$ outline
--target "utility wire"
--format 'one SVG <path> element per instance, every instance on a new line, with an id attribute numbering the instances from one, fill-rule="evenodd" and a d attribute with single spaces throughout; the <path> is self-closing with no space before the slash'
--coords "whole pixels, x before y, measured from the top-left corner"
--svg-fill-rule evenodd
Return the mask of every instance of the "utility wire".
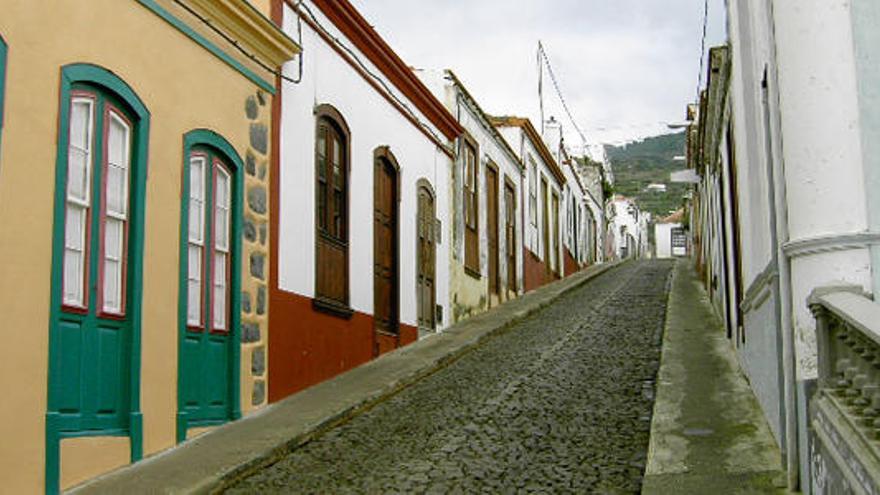
<path id="1" fill-rule="evenodd" d="M 290 0 L 284 0 L 296 12 L 298 16 L 302 15 L 300 9 L 304 9 L 310 17 L 311 22 L 328 37 L 332 39 L 337 46 L 344 51 L 357 63 L 360 68 L 383 88 L 388 96 L 392 98 L 418 125 L 431 135 L 439 144 L 445 142 L 434 130 L 429 124 L 425 123 L 411 107 L 409 104 L 404 101 L 391 89 L 386 80 L 372 71 L 357 54 L 330 31 L 323 26 L 309 6 L 301 0 L 295 4 Z M 443 146 L 448 149 L 444 144 Z"/>
<path id="2" fill-rule="evenodd" d="M 543 84 L 543 70 L 542 63 L 543 63 L 540 46 L 541 47 L 540 40 L 539 43 L 539 49 L 536 55 L 536 59 L 538 72 L 538 94 L 539 100 L 540 120 L 541 132 L 543 136 L 544 130 L 544 122 L 545 118 L 544 113 Z"/>
<path id="3" fill-rule="evenodd" d="M 700 57 L 700 66 L 697 80 L 696 95 L 696 101 L 699 102 L 705 61 L 705 50 L 707 33 L 708 15 L 708 8 L 709 4 L 708 0 L 704 0 L 704 9 L 702 27 L 702 35 Z"/>
<path id="4" fill-rule="evenodd" d="M 302 10 L 306 11 L 314 25 L 330 38 L 356 62 L 361 69 L 382 86 L 386 93 L 414 120 L 439 143 L 444 142 L 430 125 L 421 120 L 414 110 L 395 93 L 388 85 L 385 80 L 370 70 L 357 54 L 337 37 L 322 25 L 315 14 L 303 0 L 299 0 L 295 3 L 291 0 L 285 0 L 286 4 L 293 9 L 297 16 L 298 45 L 302 48 Z M 210 29 L 234 47 L 242 54 L 266 71 L 289 83 L 297 84 L 301 82 L 303 74 L 303 57 L 301 52 L 298 56 L 299 74 L 294 78 L 285 75 L 279 70 L 274 69 L 267 63 L 261 60 L 253 53 L 245 49 L 240 42 L 223 31 L 213 24 L 210 19 L 200 14 L 181 0 L 174 0 L 175 3 L 206 25 Z"/>
<path id="5" fill-rule="evenodd" d="M 553 70 L 548 56 L 547 55 L 541 42 L 539 40 L 538 45 L 538 55 L 543 61 L 546 66 L 547 70 L 557 94 L 566 113 L 572 125 L 579 135 L 585 147 L 587 144 L 587 140 L 584 134 L 576 122 L 572 114 L 564 97 L 557 79 Z"/>
<path id="6" fill-rule="evenodd" d="M 261 60 L 253 53 L 245 49 L 240 42 L 227 34 L 212 23 L 210 19 L 200 14 L 181 0 L 174 0 L 175 3 L 192 15 L 200 21 L 226 41 L 235 47 L 238 51 L 263 69 L 284 80 L 296 84 L 300 82 L 302 74 L 301 67 L 302 69 L 302 57 L 300 54 L 300 76 L 296 79 L 284 75 L 279 71 L 274 69 L 267 63 Z"/>

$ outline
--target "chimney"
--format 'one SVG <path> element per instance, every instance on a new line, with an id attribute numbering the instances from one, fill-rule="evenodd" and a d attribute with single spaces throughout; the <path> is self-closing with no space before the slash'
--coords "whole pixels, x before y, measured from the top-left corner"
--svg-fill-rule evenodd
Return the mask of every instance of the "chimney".
<path id="1" fill-rule="evenodd" d="M 545 143 L 558 163 L 561 163 L 562 159 L 561 151 L 562 141 L 562 126 L 552 115 L 544 124 L 544 133 L 543 138 Z"/>

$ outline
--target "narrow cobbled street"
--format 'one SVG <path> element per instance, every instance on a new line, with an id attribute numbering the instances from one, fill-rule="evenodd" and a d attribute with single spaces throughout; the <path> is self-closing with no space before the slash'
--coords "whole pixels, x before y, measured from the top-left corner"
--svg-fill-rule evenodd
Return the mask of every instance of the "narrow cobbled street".
<path id="1" fill-rule="evenodd" d="M 454 363 L 302 447 L 279 462 L 234 486 L 228 493 L 303 492 L 496 492 L 523 489 L 530 491 L 595 491 L 636 492 L 640 489 L 648 446 L 655 377 L 658 369 L 670 274 L 673 263 L 666 261 L 631 262 L 586 283 Z"/>

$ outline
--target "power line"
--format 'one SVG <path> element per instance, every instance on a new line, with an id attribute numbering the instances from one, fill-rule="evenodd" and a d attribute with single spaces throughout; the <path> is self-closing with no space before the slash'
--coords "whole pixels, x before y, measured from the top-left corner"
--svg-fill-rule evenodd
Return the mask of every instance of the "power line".
<path id="1" fill-rule="evenodd" d="M 301 75 L 301 70 L 299 79 L 295 79 L 284 75 L 279 71 L 274 69 L 267 63 L 261 60 L 253 53 L 246 50 L 239 41 L 230 36 L 213 24 L 210 19 L 200 14 L 181 0 L 174 0 L 174 3 L 178 5 L 204 24 L 222 38 L 233 46 L 242 54 L 266 71 L 287 81 L 296 84 L 300 83 Z M 298 58 L 302 59 L 301 53 Z"/>
<path id="2" fill-rule="evenodd" d="M 538 57 L 543 60 L 554 87 L 564 109 L 572 125 L 579 135 L 585 147 L 587 143 L 587 140 L 574 118 L 562 93 L 560 86 L 551 66 L 549 58 L 546 53 L 540 40 L 538 43 Z M 543 110 L 543 98 L 541 104 Z"/>
<path id="3" fill-rule="evenodd" d="M 285 0 L 285 3 L 295 11 L 298 17 L 302 16 L 301 9 L 305 10 L 310 17 L 314 27 L 321 31 L 337 45 L 341 49 L 349 55 L 366 74 L 381 86 L 389 97 L 393 99 L 419 126 L 432 136 L 437 143 L 444 143 L 443 139 L 436 133 L 432 127 L 421 119 L 416 112 L 391 89 L 385 79 L 373 72 L 361 58 L 356 53 L 329 30 L 322 25 L 318 18 L 308 5 L 301 0 L 295 3 L 291 0 Z"/>
<path id="4" fill-rule="evenodd" d="M 432 127 L 419 118 L 416 112 L 391 89 L 383 78 L 373 72 L 350 47 L 346 46 L 342 41 L 322 25 L 315 14 L 304 1 L 285 0 L 286 4 L 293 9 L 297 16 L 298 44 L 302 50 L 302 31 L 301 22 L 303 18 L 302 9 L 310 16 L 312 24 L 330 38 L 356 62 L 360 68 L 374 80 L 381 85 L 384 90 L 404 111 L 439 143 L 444 143 Z M 298 54 L 299 72 L 296 78 L 286 76 L 279 70 L 274 69 L 267 63 L 261 60 L 253 53 L 246 50 L 240 42 L 220 29 L 208 18 L 200 14 L 181 0 L 172 0 L 178 5 L 196 18 L 261 68 L 287 82 L 297 84 L 301 82 L 303 74 L 303 53 Z"/>
<path id="5" fill-rule="evenodd" d="M 700 57 L 700 66 L 697 80 L 696 95 L 696 101 L 699 101 L 705 60 L 705 50 L 707 33 L 708 15 L 708 8 L 709 4 L 708 0 L 704 0 L 704 10 L 702 28 L 702 35 Z"/>

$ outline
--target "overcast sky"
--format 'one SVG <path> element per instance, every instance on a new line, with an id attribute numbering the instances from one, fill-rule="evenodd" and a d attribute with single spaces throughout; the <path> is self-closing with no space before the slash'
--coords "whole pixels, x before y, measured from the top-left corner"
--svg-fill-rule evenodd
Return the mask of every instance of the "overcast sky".
<path id="1" fill-rule="evenodd" d="M 352 0 L 356 7 L 408 64 L 418 68 L 451 68 L 489 114 L 512 114 L 530 117 L 539 126 L 538 70 L 536 55 L 538 40 L 542 41 L 569 107 L 589 142 L 614 142 L 663 132 L 665 122 L 681 122 L 687 103 L 695 99 L 702 30 L 703 0 Z M 564 123 L 568 143 L 580 144 L 566 118 L 545 69 L 544 74 L 545 117 L 552 115 Z M 707 48 L 725 42 L 724 0 L 710 0 Z"/>

